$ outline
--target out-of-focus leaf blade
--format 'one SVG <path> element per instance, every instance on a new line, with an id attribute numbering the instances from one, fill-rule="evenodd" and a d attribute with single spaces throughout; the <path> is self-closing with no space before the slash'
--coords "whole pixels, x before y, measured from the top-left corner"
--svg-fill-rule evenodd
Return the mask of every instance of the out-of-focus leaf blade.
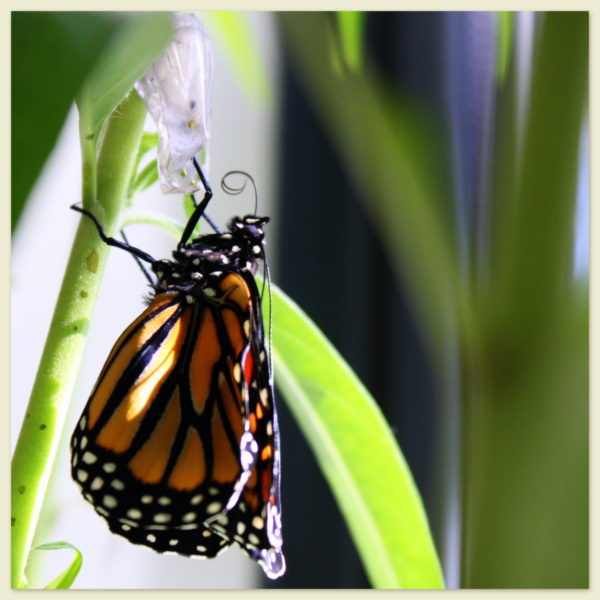
<path id="1" fill-rule="evenodd" d="M 223 45 L 224 51 L 228 54 L 242 86 L 249 96 L 256 98 L 260 101 L 264 101 L 272 97 L 272 86 L 266 69 L 260 54 L 247 14 L 239 11 L 208 11 L 199 14 L 199 19 L 209 27 L 213 37 L 219 38 Z"/>
<path id="2" fill-rule="evenodd" d="M 74 551 L 75 555 L 72 561 L 65 571 L 47 585 L 46 585 L 44 589 L 70 589 L 82 566 L 82 556 L 79 550 L 67 542 L 53 542 L 37 546 L 34 550 L 56 550 L 69 549 Z"/>
<path id="3" fill-rule="evenodd" d="M 360 71 L 363 63 L 364 49 L 364 37 L 365 15 L 362 11 L 337 11 L 336 16 L 341 50 L 346 66 L 353 71 Z"/>
<path id="4" fill-rule="evenodd" d="M 106 119 L 122 100 L 136 82 L 146 71 L 171 39 L 173 28 L 173 21 L 169 13 L 146 13 L 139 16 L 129 15 L 128 21 L 115 35 L 107 51 L 102 55 L 93 71 L 88 77 L 77 98 L 79 113 L 79 125 L 84 175 L 83 198 L 84 206 L 96 199 L 96 149 L 103 125 Z"/>
<path id="5" fill-rule="evenodd" d="M 11 229 L 14 230 L 30 192 L 47 157 L 53 148 L 70 106 L 77 91 L 98 57 L 106 46 L 117 24 L 123 17 L 117 13 L 71 12 L 13 12 L 11 33 L 12 117 L 11 163 L 12 193 Z"/>
<path id="6" fill-rule="evenodd" d="M 436 362 L 443 354 L 452 324 L 448 316 L 457 311 L 462 322 L 472 318 L 461 281 L 455 248 L 456 238 L 444 199 L 447 183 L 441 175 L 447 171 L 439 143 L 440 133 L 437 127 L 432 125 L 431 114 L 401 94 L 392 91 L 374 65 L 369 65 L 358 74 L 347 72 L 344 77 L 336 77 L 327 58 L 330 23 L 325 14 L 305 12 L 294 14 L 284 12 L 279 15 L 283 33 L 299 76 L 338 152 L 386 249 L 392 266 L 405 286 L 424 334 L 424 339 Z"/>
<path id="7" fill-rule="evenodd" d="M 131 17 L 126 25 L 115 36 L 107 52 L 103 54 L 86 83 L 89 104 L 79 109 L 89 111 L 87 124 L 91 129 L 90 133 L 98 133 L 103 122 L 116 107 L 125 95 L 158 57 L 171 38 L 173 30 L 173 23 L 170 13 L 147 13 L 140 16 Z"/>
<path id="8" fill-rule="evenodd" d="M 396 441 L 376 403 L 343 359 L 306 315 L 282 292 L 273 285 L 274 343 L 273 354 L 277 384 L 283 392 L 287 403 L 309 443 L 342 511 L 372 584 L 379 588 L 442 588 L 444 583 L 420 496 Z"/>
<path id="9" fill-rule="evenodd" d="M 496 78 L 499 83 L 503 83 L 507 74 L 510 59 L 514 42 L 514 16 L 512 12 L 508 11 L 501 11 L 497 13 L 497 47 L 496 70 Z"/>

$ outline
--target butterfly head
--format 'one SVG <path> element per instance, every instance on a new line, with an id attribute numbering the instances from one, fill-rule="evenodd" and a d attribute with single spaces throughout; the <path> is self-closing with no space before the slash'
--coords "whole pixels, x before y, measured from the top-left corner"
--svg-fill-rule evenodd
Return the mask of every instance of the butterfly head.
<path id="1" fill-rule="evenodd" d="M 229 224 L 229 229 L 234 236 L 241 238 L 252 246 L 257 245 L 262 246 L 264 242 L 264 233 L 263 226 L 270 221 L 270 217 L 260 217 L 253 215 L 247 215 L 243 217 L 234 217 Z"/>

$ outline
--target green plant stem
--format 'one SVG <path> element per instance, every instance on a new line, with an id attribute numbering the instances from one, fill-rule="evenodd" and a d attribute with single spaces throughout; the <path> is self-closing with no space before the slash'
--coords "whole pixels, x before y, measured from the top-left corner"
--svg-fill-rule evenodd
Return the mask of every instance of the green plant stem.
<path id="1" fill-rule="evenodd" d="M 586 294 L 573 279 L 574 216 L 578 173 L 579 138 L 585 111 L 588 82 L 588 16 L 586 12 L 549 13 L 539 20 L 532 68 L 530 97 L 519 154 L 513 100 L 506 97 L 499 127 L 501 142 L 496 177 L 501 181 L 493 218 L 496 222 L 490 275 L 484 286 L 478 303 L 483 343 L 480 352 L 464 352 L 465 403 L 464 408 L 462 586 L 472 588 L 583 588 L 588 586 L 588 307 Z"/>
<path id="2" fill-rule="evenodd" d="M 100 239 L 90 219 L 82 218 L 78 228 L 37 375 L 12 461 L 12 498 L 11 515 L 12 551 L 11 578 L 13 588 L 23 588 L 26 584 L 24 571 L 41 509 L 83 352 L 87 328 L 95 303 L 108 248 Z M 98 216 L 109 236 L 117 228 L 141 137 L 146 110 L 137 93 L 130 93 L 108 120 L 98 160 L 97 179 L 97 199 L 86 205 Z M 83 190 L 91 190 L 85 177 L 88 171 L 84 170 Z"/>

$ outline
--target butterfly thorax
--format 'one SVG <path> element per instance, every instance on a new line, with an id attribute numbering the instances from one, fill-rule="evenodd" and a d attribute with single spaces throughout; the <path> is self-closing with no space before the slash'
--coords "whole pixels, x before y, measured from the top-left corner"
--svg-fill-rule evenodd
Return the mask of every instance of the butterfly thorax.
<path id="1" fill-rule="evenodd" d="M 188 244 L 179 247 L 174 251 L 172 260 L 163 259 L 151 264 L 157 278 L 156 292 L 172 292 L 185 294 L 189 302 L 205 294 L 205 290 L 210 290 L 216 282 L 226 273 L 245 271 L 255 274 L 258 260 L 264 258 L 264 233 L 261 226 L 270 220 L 266 217 L 246 216 L 233 218 L 226 232 L 209 234 L 198 237 Z"/>

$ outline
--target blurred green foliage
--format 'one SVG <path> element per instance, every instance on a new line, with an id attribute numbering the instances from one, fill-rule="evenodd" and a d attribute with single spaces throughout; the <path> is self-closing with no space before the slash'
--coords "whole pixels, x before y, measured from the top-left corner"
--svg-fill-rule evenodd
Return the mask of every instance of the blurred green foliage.
<path id="1" fill-rule="evenodd" d="M 170 37 L 170 18 L 168 13 L 141 14 L 108 12 L 12 12 L 11 47 L 12 55 L 12 101 L 11 176 L 12 180 L 11 217 L 11 229 L 14 230 L 33 185 L 55 143 L 68 111 L 87 78 L 86 99 L 79 104 L 92 142 L 90 153 L 94 155 L 100 126 L 135 81 L 158 55 Z M 86 114 L 85 107 L 94 107 L 92 114 Z"/>
<path id="2" fill-rule="evenodd" d="M 496 148 L 492 166 L 493 185 L 489 192 L 489 246 L 465 269 L 459 268 L 454 220 L 441 201 L 453 193 L 443 166 L 444 133 L 431 128 L 432 117 L 390 87 L 368 60 L 361 73 L 349 72 L 341 79 L 325 58 L 328 54 L 329 19 L 321 13 L 281 14 L 281 23 L 298 72 L 388 251 L 389 258 L 410 298 L 441 381 L 448 364 L 448 341 L 459 340 L 463 418 L 463 499 L 462 586 L 482 588 L 575 588 L 588 586 L 588 312 L 587 281 L 576 280 L 573 273 L 574 231 L 580 136 L 588 101 L 588 14 L 572 12 L 536 14 L 536 40 L 523 127 L 517 119 L 515 54 L 512 50 L 512 16 L 500 15 L 497 70 Z"/>
<path id="3" fill-rule="evenodd" d="M 118 13 L 52 12 L 12 12 L 11 58 L 12 84 L 11 93 L 12 121 L 11 154 L 12 205 L 11 230 L 15 227 L 27 197 L 48 155 L 53 147 L 75 95 L 122 18 Z"/>

